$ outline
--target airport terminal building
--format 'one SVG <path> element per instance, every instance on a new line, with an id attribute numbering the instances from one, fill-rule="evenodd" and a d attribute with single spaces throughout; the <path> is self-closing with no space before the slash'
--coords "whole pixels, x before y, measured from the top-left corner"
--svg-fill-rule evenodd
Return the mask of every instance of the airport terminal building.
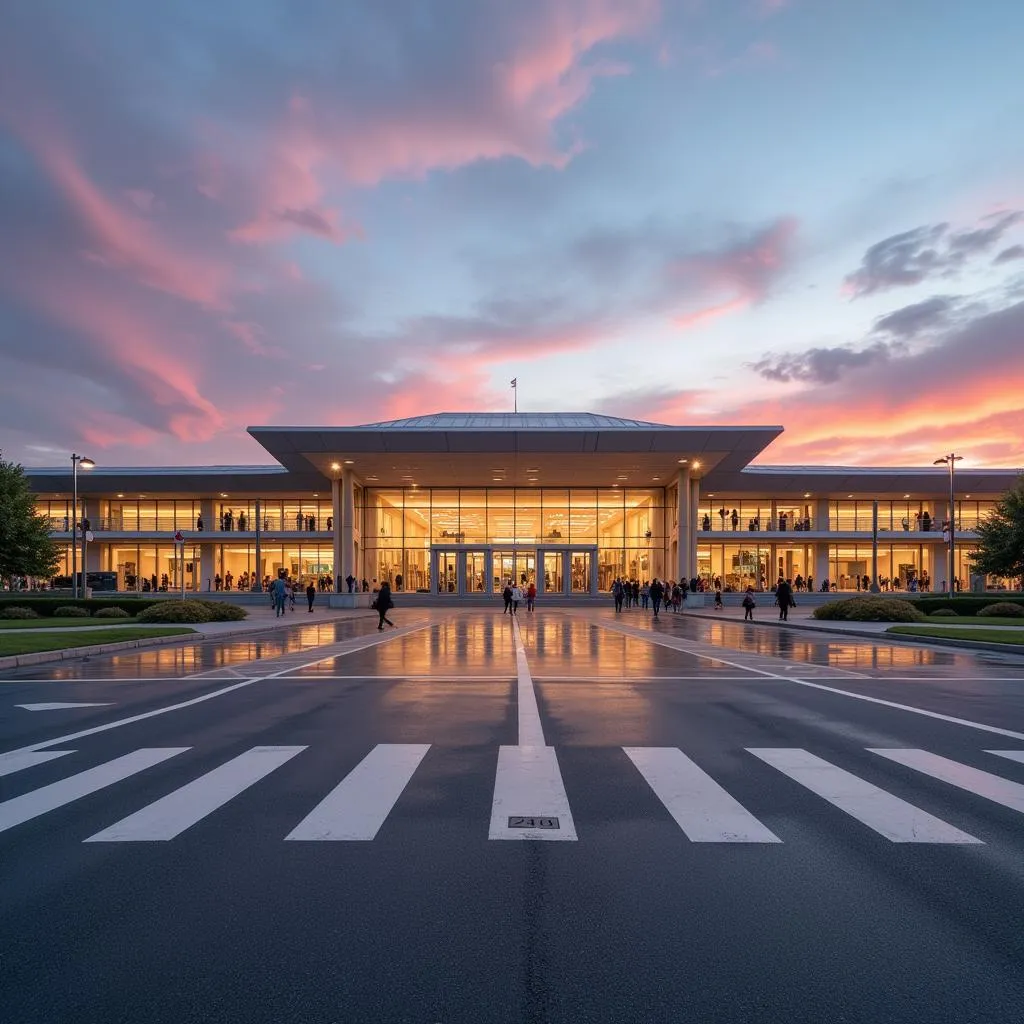
<path id="1" fill-rule="evenodd" d="M 769 588 L 779 576 L 837 590 L 856 590 L 872 565 L 874 501 L 878 503 L 878 574 L 893 589 L 947 589 L 948 539 L 942 528 L 952 517 L 956 528 L 956 574 L 965 590 L 970 586 L 973 529 L 1017 478 L 1014 470 L 956 469 L 953 509 L 946 467 L 894 468 L 750 465 L 783 430 L 774 426 L 674 426 L 586 413 L 444 413 L 349 427 L 252 427 L 249 432 L 277 465 L 120 468 L 100 465 L 78 473 L 79 522 L 85 525 L 84 562 L 93 587 L 132 591 L 246 590 L 281 571 L 323 589 L 347 589 L 344 580 L 389 581 L 395 591 L 454 600 L 500 592 L 506 579 L 533 581 L 541 594 L 583 598 L 607 592 L 615 578 L 676 580 L 698 578 L 729 591 Z M 62 576 L 72 571 L 73 478 L 68 467 L 25 471 L 63 552 Z M 1020 581 L 991 579 L 973 582 L 998 589 Z"/>

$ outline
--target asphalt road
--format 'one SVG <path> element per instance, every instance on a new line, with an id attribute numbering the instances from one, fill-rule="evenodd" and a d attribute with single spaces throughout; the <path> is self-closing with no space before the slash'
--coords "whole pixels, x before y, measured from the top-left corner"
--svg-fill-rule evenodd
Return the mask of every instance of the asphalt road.
<path id="1" fill-rule="evenodd" d="M 787 1022 L 1010 1022 L 1024 1017 L 1024 658 L 791 633 L 765 627 L 602 609 L 507 615 L 481 609 L 396 612 L 397 629 L 379 633 L 370 617 L 20 671 L 0 678 L 0 1016 L 3 1023 L 378 1022 Z M 23 704 L 98 705 L 29 710 Z"/>

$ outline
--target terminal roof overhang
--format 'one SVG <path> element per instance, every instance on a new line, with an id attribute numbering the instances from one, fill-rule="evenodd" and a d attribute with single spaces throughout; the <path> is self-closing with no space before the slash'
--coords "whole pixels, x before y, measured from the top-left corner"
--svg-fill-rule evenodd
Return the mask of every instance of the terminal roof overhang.
<path id="1" fill-rule="evenodd" d="M 783 432 L 780 426 L 685 427 L 583 413 L 447 413 L 349 427 L 251 427 L 248 432 L 281 464 L 294 472 L 307 473 L 312 468 L 327 477 L 338 475 L 332 467 L 350 462 L 356 477 L 375 486 L 530 486 L 533 481 L 540 486 L 638 486 L 665 485 L 681 467 L 699 463 L 695 477 L 717 470 L 736 474 Z"/>

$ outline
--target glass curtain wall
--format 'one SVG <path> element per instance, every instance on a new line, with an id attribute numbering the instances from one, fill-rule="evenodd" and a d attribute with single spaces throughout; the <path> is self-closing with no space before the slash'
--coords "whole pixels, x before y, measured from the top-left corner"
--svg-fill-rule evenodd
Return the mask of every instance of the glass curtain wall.
<path id="1" fill-rule="evenodd" d="M 944 575 L 943 568 L 947 549 L 931 544 L 878 544 L 878 565 L 879 583 L 884 591 L 929 591 L 935 589 L 934 581 L 937 575 Z M 829 545 L 830 583 L 831 589 L 841 591 L 855 591 L 865 589 L 865 576 L 869 587 L 872 562 L 871 544 Z"/>
<path id="2" fill-rule="evenodd" d="M 402 489 L 366 489 L 363 517 L 366 570 L 376 581 L 390 580 L 392 588 L 430 592 L 430 546 L 448 550 L 455 546 L 485 545 L 505 554 L 535 553 L 538 548 L 596 548 L 599 588 L 608 590 L 615 575 L 628 575 L 639 580 L 665 575 L 664 491 L 660 490 L 528 488 Z M 536 574 L 539 566 L 511 563 L 516 576 Z M 492 576 L 500 577 L 502 567 L 495 561 Z M 543 571 L 550 574 L 555 566 L 546 562 Z"/>
<path id="3" fill-rule="evenodd" d="M 809 499 L 779 498 L 760 498 L 726 499 L 708 495 L 701 499 L 697 513 L 697 529 L 705 532 L 764 531 L 804 531 L 816 528 L 813 521 L 814 503 Z"/>
<path id="4" fill-rule="evenodd" d="M 283 571 L 291 579 L 304 586 L 311 583 L 319 590 L 332 590 L 333 572 L 333 545 L 329 543 L 309 543 L 295 544 L 275 542 L 261 544 L 261 562 L 257 567 L 255 543 L 227 543 L 214 545 L 214 574 L 208 585 L 210 590 L 251 590 L 258 581 L 266 585 Z M 207 589 L 207 581 L 203 580 L 201 586 Z"/>
<path id="5" fill-rule="evenodd" d="M 294 498 L 260 499 L 261 529 L 265 532 L 315 532 L 333 530 L 333 508 L 329 496 L 317 495 L 308 499 Z M 256 499 L 243 497 L 235 500 L 218 500 L 214 506 L 215 522 L 204 526 L 208 530 L 227 532 L 250 532 L 255 530 Z"/>
<path id="6" fill-rule="evenodd" d="M 173 592 L 181 590 L 182 578 L 181 546 L 174 544 L 149 543 L 104 544 L 101 550 L 100 565 L 102 571 L 117 573 L 117 590 L 141 592 Z M 200 546 L 185 544 L 184 549 L 184 582 L 186 591 L 198 591 L 204 586 L 200 581 Z"/>

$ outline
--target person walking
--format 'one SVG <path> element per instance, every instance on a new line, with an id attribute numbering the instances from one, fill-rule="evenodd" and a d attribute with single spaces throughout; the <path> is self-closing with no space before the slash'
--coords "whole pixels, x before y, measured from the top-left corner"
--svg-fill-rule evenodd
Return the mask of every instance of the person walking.
<path id="1" fill-rule="evenodd" d="M 748 586 L 744 597 L 742 601 L 742 605 L 745 611 L 744 616 L 744 621 L 753 621 L 753 610 L 756 605 L 753 594 L 753 588 Z"/>
<path id="2" fill-rule="evenodd" d="M 716 589 L 715 593 L 714 604 L 714 610 L 722 610 L 723 608 L 722 594 L 721 589 Z"/>
<path id="3" fill-rule="evenodd" d="M 665 590 L 663 584 L 655 577 L 650 586 L 650 597 L 653 610 L 653 617 L 657 618 L 664 596 Z"/>
<path id="4" fill-rule="evenodd" d="M 649 606 L 650 590 L 650 585 L 645 580 L 639 592 L 642 610 L 646 610 Z"/>
<path id="5" fill-rule="evenodd" d="M 271 585 L 270 591 L 275 612 L 275 617 L 281 617 L 284 613 L 284 608 L 286 593 L 286 586 L 285 582 L 282 578 L 278 577 Z"/>
<path id="6" fill-rule="evenodd" d="M 287 585 L 287 594 L 289 602 L 290 612 L 295 613 L 295 607 L 296 593 L 295 595 L 296 586 L 294 580 L 288 580 Z"/>
<path id="7" fill-rule="evenodd" d="M 511 599 L 511 614 L 517 614 L 518 605 L 523 598 L 523 590 L 517 585 L 512 588 Z"/>
<path id="8" fill-rule="evenodd" d="M 306 594 L 308 605 L 308 609 L 309 613 L 312 613 L 317 590 L 312 581 L 310 581 L 306 588 Z"/>
<path id="9" fill-rule="evenodd" d="M 503 614 L 507 613 L 511 615 L 511 606 L 513 594 L 513 589 L 511 584 L 511 580 L 508 580 L 502 592 L 502 595 L 504 603 Z"/>
<path id="10" fill-rule="evenodd" d="M 613 583 L 612 592 L 614 600 L 614 604 L 616 613 L 621 612 L 623 607 L 624 593 L 624 587 L 622 581 L 617 577 Z"/>
<path id="11" fill-rule="evenodd" d="M 788 610 L 795 603 L 793 589 L 790 580 L 780 579 L 776 589 L 776 601 L 780 610 L 779 618 L 783 621 L 788 621 Z"/>
<path id="12" fill-rule="evenodd" d="M 527 608 L 528 612 L 533 613 L 535 606 L 535 601 L 537 593 L 537 589 L 535 584 L 532 581 L 528 586 L 526 593 Z"/>
<path id="13" fill-rule="evenodd" d="M 387 613 L 394 605 L 392 598 L 390 584 L 385 580 L 381 585 L 373 605 L 379 616 L 378 630 L 383 631 L 385 622 L 389 625 L 394 626 L 393 622 L 387 618 Z"/>

